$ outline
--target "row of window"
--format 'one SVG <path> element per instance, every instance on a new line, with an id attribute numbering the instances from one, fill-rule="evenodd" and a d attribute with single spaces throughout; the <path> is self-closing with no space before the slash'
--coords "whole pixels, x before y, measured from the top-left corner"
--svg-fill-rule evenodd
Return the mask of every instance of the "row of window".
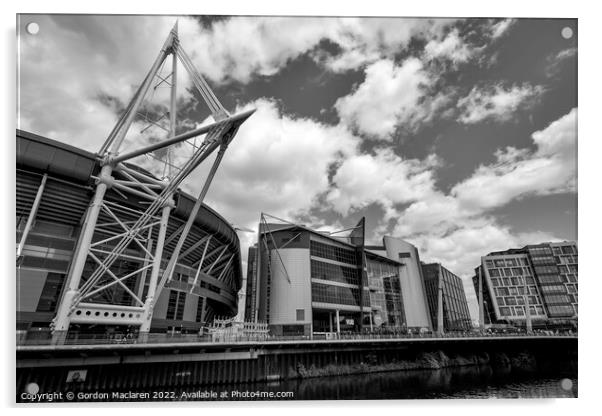
<path id="1" fill-rule="evenodd" d="M 524 276 L 524 275 L 528 276 L 532 275 L 531 269 L 528 267 L 516 267 L 512 268 L 497 269 L 493 268 L 488 270 L 491 277 L 500 277 L 504 276 L 508 277 L 517 276 Z"/>
<path id="2" fill-rule="evenodd" d="M 566 245 L 568 246 L 556 246 L 552 247 L 553 253 L 558 255 L 559 254 L 577 254 L 577 249 L 576 247 L 571 245 Z"/>
<path id="3" fill-rule="evenodd" d="M 358 306 L 360 305 L 360 289 L 328 285 L 317 283 L 312 283 L 312 301 L 317 302 Z M 363 306 L 369 306 L 370 297 L 368 291 L 364 291 L 363 300 Z"/>
<path id="4" fill-rule="evenodd" d="M 547 307 L 548 315 L 552 317 L 568 317 L 572 316 L 577 313 L 577 305 L 552 305 Z"/>
<path id="5" fill-rule="evenodd" d="M 551 248 L 547 247 L 530 247 L 528 248 L 529 254 L 533 257 L 538 257 L 551 256 L 553 253 Z"/>
<path id="6" fill-rule="evenodd" d="M 542 294 L 563 294 L 567 293 L 567 288 L 563 285 L 543 285 L 542 284 L 541 289 Z"/>
<path id="7" fill-rule="evenodd" d="M 357 265 L 357 260 L 355 251 L 341 247 L 326 244 L 317 241 L 311 240 L 310 243 L 310 254 L 313 256 L 319 257 L 353 265 Z"/>
<path id="8" fill-rule="evenodd" d="M 574 302 L 574 297 L 571 295 L 544 295 L 544 299 L 545 299 L 547 305 L 556 304 L 565 304 Z"/>
<path id="9" fill-rule="evenodd" d="M 504 259 L 486 260 L 485 263 L 488 268 L 494 267 L 506 267 L 525 266 L 529 266 L 528 259 L 520 257 L 522 258 L 510 258 Z"/>
<path id="10" fill-rule="evenodd" d="M 311 260 L 311 277 L 313 278 L 338 282 L 351 284 L 359 286 L 360 284 L 360 270 L 355 267 L 349 267 L 313 260 Z"/>
<path id="11" fill-rule="evenodd" d="M 524 306 L 505 306 L 499 308 L 500 314 L 507 317 L 516 316 L 522 317 L 526 315 L 526 311 Z M 545 312 L 543 306 L 530 306 L 529 310 L 532 317 L 537 315 L 541 316 L 545 316 Z"/>
<path id="12" fill-rule="evenodd" d="M 522 277 L 505 277 L 503 278 L 491 278 L 493 287 L 504 286 L 525 286 L 525 279 Z M 530 276 L 526 276 L 526 284 L 535 284 L 534 278 Z"/>
<path id="13" fill-rule="evenodd" d="M 497 296 L 512 296 L 525 295 L 526 291 L 524 286 L 520 286 L 518 287 L 504 287 L 494 288 L 494 291 Z M 536 286 L 528 286 L 528 295 L 538 295 L 538 292 Z"/>
<path id="14" fill-rule="evenodd" d="M 525 300 L 523 296 L 519 296 L 517 297 L 496 297 L 496 300 L 499 306 L 508 306 L 523 305 L 525 304 Z M 533 305 L 542 304 L 541 299 L 537 296 L 528 296 L 529 305 Z"/>
<path id="15" fill-rule="evenodd" d="M 556 257 L 557 263 L 564 264 L 577 264 L 578 262 L 578 257 L 577 255 L 573 256 L 567 255 L 562 255 L 564 256 L 560 256 Z"/>

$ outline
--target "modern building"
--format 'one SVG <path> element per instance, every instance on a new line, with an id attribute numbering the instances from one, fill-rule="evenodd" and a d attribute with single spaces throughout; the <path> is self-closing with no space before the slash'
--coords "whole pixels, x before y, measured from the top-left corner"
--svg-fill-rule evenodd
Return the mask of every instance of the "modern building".
<path id="1" fill-rule="evenodd" d="M 481 259 L 481 265 L 476 268 L 473 280 L 478 297 L 479 289 L 479 273 L 482 273 L 485 323 L 512 323 L 522 325 L 527 321 L 527 311 L 534 326 L 576 319 L 578 315 L 578 251 L 576 242 L 565 241 L 528 245 L 522 248 L 490 253 Z"/>
<path id="2" fill-rule="evenodd" d="M 17 329 L 31 336 L 49 337 L 49 326 L 56 314 L 81 228 L 85 221 L 85 214 L 94 193 L 94 183 L 100 169 L 98 158 L 94 154 L 41 136 L 17 130 L 16 142 L 16 239 L 18 243 L 17 260 Z M 230 317 L 237 314 L 237 293 L 240 289 L 242 276 L 239 242 L 236 232 L 224 218 L 204 204 L 195 219 L 192 229 L 184 243 L 172 280 L 167 282 L 155 304 L 151 325 L 151 332 L 194 332 L 217 316 Z M 119 222 L 124 225 L 136 219 L 148 204 L 143 200 L 111 188 L 106 192 L 105 203 L 112 209 L 102 211 L 92 240 L 106 242 L 95 246 L 97 256 L 102 256 L 112 248 L 111 237 L 124 231 Z M 148 290 L 148 275 L 142 272 L 121 284 L 117 284 L 92 296 L 89 301 L 101 305 L 122 305 L 127 308 L 133 304 L 133 294 L 142 299 Z M 179 231 L 187 220 L 195 202 L 194 198 L 181 191 L 176 191 L 175 202 L 168 221 L 164 252 L 168 256 L 174 249 Z M 117 276 L 127 275 L 128 270 L 137 270 L 145 260 L 146 250 L 138 244 L 131 243 L 121 258 L 113 264 L 110 270 Z M 87 319 L 90 324 L 78 323 L 71 325 L 69 333 L 110 332 L 120 325 L 94 325 L 95 312 L 85 311 L 81 316 L 81 321 Z M 89 257 L 82 275 L 85 283 L 95 264 Z M 154 230 L 143 244 L 151 244 L 157 238 Z M 150 174 L 142 169 L 129 165 L 142 175 L 151 178 Z M 41 198 L 35 212 L 31 212 L 38 193 Z M 120 220 L 111 219 L 108 212 L 117 213 Z M 28 222 L 32 223 L 24 240 L 23 235 Z M 128 317 L 124 316 L 124 327 L 129 326 Z"/>
<path id="3" fill-rule="evenodd" d="M 472 329 L 472 322 L 463 285 L 461 278 L 456 275 L 438 263 L 432 263 L 430 264 L 422 264 L 422 267 L 431 319 L 434 330 L 439 330 L 438 314 L 439 308 L 439 292 L 441 289 L 443 327 L 444 331 L 462 331 Z"/>
<path id="4" fill-rule="evenodd" d="M 255 257 L 248 262 L 255 264 L 248 275 L 246 321 L 267 322 L 273 335 L 309 335 L 313 333 L 358 332 L 363 331 L 404 331 L 410 328 L 431 328 L 425 294 L 418 266 L 409 272 L 404 261 L 418 256 L 415 247 L 410 256 L 404 241 L 402 251 L 385 244 L 397 240 L 385 238 L 384 248 L 364 246 L 364 221 L 363 218 L 347 237 L 337 237 L 294 224 L 269 224 L 263 220 L 259 227 L 259 241 L 256 249 L 251 249 L 249 253 Z M 419 312 L 410 310 L 418 304 Z M 392 255 L 387 255 L 388 248 Z"/>

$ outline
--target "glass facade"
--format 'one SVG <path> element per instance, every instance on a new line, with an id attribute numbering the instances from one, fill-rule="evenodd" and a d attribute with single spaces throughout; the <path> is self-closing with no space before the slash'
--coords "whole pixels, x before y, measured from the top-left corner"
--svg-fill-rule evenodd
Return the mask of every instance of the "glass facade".
<path id="1" fill-rule="evenodd" d="M 360 293 L 358 288 L 346 287 L 317 283 L 312 283 L 312 302 L 319 302 L 342 305 L 360 306 Z M 363 301 L 363 306 L 370 306 L 369 292 L 365 290 L 364 292 Z"/>
<path id="2" fill-rule="evenodd" d="M 345 248 L 338 246 L 332 245 L 317 241 L 311 239 L 310 244 L 310 254 L 313 256 L 335 261 L 342 263 L 345 263 L 357 266 L 357 258 L 356 251 L 351 248 Z"/>
<path id="3" fill-rule="evenodd" d="M 573 253 L 573 246 L 557 246 L 556 256 L 553 249 L 549 244 L 534 246 L 528 246 L 527 250 L 534 269 L 536 278 L 539 284 L 549 318 L 567 318 L 576 314 L 573 304 L 577 302 L 568 294 L 568 288 L 563 284 L 568 282 L 568 277 L 564 274 L 560 274 L 560 266 L 564 266 L 563 262 L 573 265 L 576 273 L 576 259 L 572 258 L 576 251 L 576 245 Z M 563 254 L 563 248 L 569 253 Z M 570 271 L 567 266 L 565 270 Z"/>
<path id="4" fill-rule="evenodd" d="M 397 265 L 379 260 L 371 256 L 367 256 L 367 273 L 370 292 L 370 305 L 372 309 L 374 322 L 376 326 L 382 325 L 395 328 L 402 328 L 406 326 L 406 321 L 399 277 L 398 269 Z"/>
<path id="5" fill-rule="evenodd" d="M 430 313 L 434 329 L 438 329 L 438 319 L 437 321 L 438 306 L 439 279 L 442 279 L 443 320 L 444 330 L 449 331 L 467 330 L 472 328 L 472 324 L 462 280 L 457 276 L 438 264 L 428 264 L 422 266 Z"/>

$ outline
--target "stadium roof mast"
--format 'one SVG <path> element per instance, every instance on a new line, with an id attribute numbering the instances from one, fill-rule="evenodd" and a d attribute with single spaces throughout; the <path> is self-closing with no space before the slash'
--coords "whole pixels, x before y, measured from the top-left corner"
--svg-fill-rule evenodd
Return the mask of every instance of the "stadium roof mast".
<path id="1" fill-rule="evenodd" d="M 85 216 L 66 283 L 66 288 L 57 309 L 57 314 L 53 321 L 53 342 L 63 343 L 71 323 L 109 324 L 139 326 L 142 339 L 149 332 L 155 303 L 165 283 L 171 279 L 182 248 L 226 150 L 241 125 L 255 110 L 232 115 L 224 108 L 179 43 L 176 22 L 148 73 L 129 104 L 97 154 L 102 167 L 96 182 L 95 193 Z M 122 154 L 120 148 L 156 77 L 161 80 L 154 88 L 165 82 L 171 86 L 168 139 Z M 166 259 L 163 251 L 170 212 L 174 205 L 173 195 L 185 179 L 212 153 L 219 148 L 217 154 L 186 224 L 178 229 L 179 238 L 170 258 Z M 176 136 L 177 60 L 183 64 L 193 83 L 211 112 L 215 122 Z M 156 180 L 128 166 L 125 162 L 142 155 L 151 155 L 158 149 L 166 149 L 169 172 L 165 181 Z M 149 204 L 145 211 L 138 213 L 135 220 L 119 218 L 121 210 L 103 198 L 110 187 L 119 194 L 127 193 L 148 200 Z M 143 264 L 139 269 L 119 277 L 111 266 L 119 259 L 134 259 L 124 251 L 132 244 L 137 245 L 145 254 L 145 258 L 134 258 Z M 118 285 L 132 297 L 135 306 L 108 303 L 93 303 L 93 296 L 97 297 Z M 170 150 L 179 143 L 192 145 L 192 155 L 179 167 L 174 167 Z M 110 225 L 119 227 L 121 231 L 99 241 L 93 241 L 94 235 Z M 172 72 L 164 78 L 158 74 L 168 55 L 172 55 Z M 140 288 L 136 294 L 123 282 L 141 275 Z M 82 275 L 88 257 L 93 260 L 96 266 L 84 282 Z M 143 289 L 150 269 L 149 290 L 143 300 Z M 188 139 L 205 136 L 200 144 L 191 144 Z M 112 220 L 110 224 L 98 220 L 101 213 Z M 168 264 L 161 270 L 162 261 Z M 153 229 L 157 238 L 153 243 Z M 107 252 L 107 242 L 112 247 Z M 170 241 L 178 236 L 172 234 Z"/>

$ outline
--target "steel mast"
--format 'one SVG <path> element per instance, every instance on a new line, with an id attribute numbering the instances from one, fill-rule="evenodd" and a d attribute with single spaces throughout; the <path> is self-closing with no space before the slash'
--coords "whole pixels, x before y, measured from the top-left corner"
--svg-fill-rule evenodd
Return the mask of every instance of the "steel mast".
<path id="1" fill-rule="evenodd" d="M 150 329 L 154 306 L 166 282 L 170 280 L 186 239 L 226 150 L 242 123 L 252 114 L 254 110 L 232 115 L 224 108 L 179 43 L 177 23 L 175 23 L 144 80 L 97 154 L 101 169 L 95 184 L 94 194 L 84 218 L 66 281 L 65 289 L 52 325 L 54 343 L 63 343 L 71 323 L 122 325 L 139 327 L 140 337 L 144 340 Z M 156 77 L 162 80 L 153 89 L 170 78 L 169 130 L 167 139 L 124 153 L 119 151 Z M 218 153 L 185 225 L 169 237 L 170 241 L 178 238 L 176 246 L 168 259 L 164 250 L 170 212 L 175 207 L 173 196 L 185 179 L 218 148 Z M 215 122 L 185 133 L 177 134 L 177 61 L 182 63 L 211 113 Z M 162 148 L 166 153 L 167 179 L 158 180 L 131 167 L 125 162 L 142 155 L 151 155 Z M 107 200 L 106 195 L 110 188 L 120 195 L 126 195 L 145 200 L 148 205 L 144 210 L 136 211 Z M 133 305 L 125 305 L 110 301 L 101 303 L 94 300 L 114 287 L 120 287 L 131 297 Z M 178 168 L 173 164 L 172 149 L 185 142 L 192 146 L 193 152 Z M 114 266 L 118 260 L 139 261 L 137 270 L 121 272 Z M 144 285 L 149 271 L 148 289 L 144 297 L 142 287 L 136 293 L 126 284 L 128 280 L 140 278 L 139 286 Z M 159 76 L 160 67 L 171 54 L 172 70 L 168 78 Z M 144 254 L 144 258 L 133 256 L 128 249 L 133 246 Z M 204 135 L 200 144 L 193 145 L 187 140 Z M 108 232 L 110 227 L 118 227 L 119 231 Z M 89 269 L 92 263 L 91 273 L 84 273 L 85 268 Z"/>

